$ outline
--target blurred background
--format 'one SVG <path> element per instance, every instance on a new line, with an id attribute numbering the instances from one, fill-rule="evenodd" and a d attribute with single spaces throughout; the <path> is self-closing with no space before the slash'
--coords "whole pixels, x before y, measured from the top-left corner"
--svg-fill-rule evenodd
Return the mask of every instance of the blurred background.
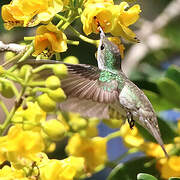
<path id="1" fill-rule="evenodd" d="M 131 80 L 142 89 L 143 89 L 153 105 L 159 117 L 167 122 L 175 125 L 180 117 L 180 79 L 178 66 L 180 66 L 180 0 L 145 0 L 137 1 L 129 0 L 130 5 L 137 3 L 141 5 L 142 10 L 139 21 L 131 28 L 137 33 L 137 37 L 140 39 L 140 43 L 136 44 L 132 44 L 123 41 L 125 48 L 125 57 L 122 61 L 122 68 Z M 73 46 L 69 45 L 68 51 L 62 54 L 62 58 L 71 55 L 76 56 L 81 63 L 97 65 L 96 58 L 95 60 L 96 47 L 80 40 L 75 37 L 72 32 L 67 30 L 66 33 L 69 39 L 75 39 L 80 41 L 79 46 Z M 36 28 L 15 28 L 10 31 L 6 31 L 3 26 L 3 22 L 0 17 L 0 41 L 7 43 L 12 42 L 17 43 L 22 42 L 24 36 L 34 36 Z M 127 150 L 122 143 L 121 138 L 117 138 L 110 141 L 108 145 L 108 154 L 110 160 L 114 160 L 122 154 L 127 151 Z M 111 169 L 107 168 L 87 180 L 105 180 Z M 65 142 L 60 144 L 55 153 L 50 155 L 50 157 L 62 159 L 66 153 L 62 153 Z M 105 136 L 109 133 L 115 130 L 109 128 L 102 123 L 99 126 L 99 130 L 100 136 Z M 73 25 L 78 31 L 82 33 L 82 25 L 78 19 Z M 10 2 L 9 0 L 2 0 L 0 3 L 1 6 Z M 96 39 L 100 36 L 91 34 L 90 37 Z M 142 152 L 132 156 L 143 156 Z M 167 134 L 167 130 L 160 127 L 163 132 Z M 0 54 L 1 62 L 3 61 L 3 54 Z M 1 112 L 0 117 L 3 122 L 3 115 Z M 133 157 L 124 158 L 125 161 Z M 11 101 L 7 101 L 7 103 L 11 104 Z M 119 0 L 114 2 L 118 4 Z"/>

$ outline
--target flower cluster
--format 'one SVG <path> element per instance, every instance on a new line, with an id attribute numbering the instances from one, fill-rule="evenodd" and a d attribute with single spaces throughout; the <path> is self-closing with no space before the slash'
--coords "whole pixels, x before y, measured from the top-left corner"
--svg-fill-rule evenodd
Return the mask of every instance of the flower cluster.
<path id="1" fill-rule="evenodd" d="M 63 1 L 59 0 L 42 0 L 38 1 L 34 0 L 29 1 L 27 0 L 12 0 L 11 3 L 2 7 L 2 17 L 5 23 L 5 25 L 6 29 L 10 30 L 11 28 L 19 26 L 30 27 L 37 25 L 42 22 L 42 23 L 46 23 L 47 22 L 57 13 L 63 10 Z"/>
<path id="2" fill-rule="evenodd" d="M 180 164 L 180 159 L 178 155 L 176 155 L 176 151 L 180 148 L 180 137 L 175 137 L 174 142 L 173 144 L 165 144 L 165 148 L 167 152 L 168 152 L 170 156 L 169 159 L 168 159 L 164 157 L 164 153 L 160 145 L 153 142 L 146 142 L 139 132 L 137 128 L 134 128 L 133 131 L 130 130 L 128 126 L 129 126 L 127 122 L 120 130 L 120 134 L 123 138 L 123 142 L 127 148 L 136 148 L 141 151 L 145 153 L 148 156 L 152 157 L 156 159 L 156 166 L 160 173 L 162 178 L 165 179 L 167 179 L 171 177 L 179 177 L 180 175 L 180 168 L 179 170 Z M 178 124 L 180 124 L 180 121 L 178 121 Z M 180 128 L 178 128 L 178 133 L 180 129 Z"/>
<path id="3" fill-rule="evenodd" d="M 131 131 L 128 124 L 123 125 L 123 120 L 114 118 L 109 120 L 102 120 L 105 124 L 112 128 L 120 128 L 120 130 L 103 137 L 98 136 L 98 125 L 101 120 L 94 118 L 85 118 L 77 114 L 69 112 L 61 112 L 58 107 L 58 104 L 66 100 L 66 95 L 61 86 L 62 81 L 68 74 L 68 70 L 65 64 L 46 64 L 38 65 L 38 60 L 55 58 L 57 60 L 61 60 L 61 53 L 68 49 L 67 43 L 74 45 L 78 45 L 79 41 L 69 40 L 67 34 L 68 30 L 73 31 L 74 35 L 82 40 L 97 46 L 99 41 L 86 37 L 75 29 L 72 24 L 76 19 L 80 18 L 83 26 L 83 30 L 86 35 L 93 33 L 99 33 L 99 25 L 103 31 L 117 37 L 109 37 L 108 39 L 117 45 L 119 49 L 122 59 L 124 56 L 124 47 L 119 38 L 123 38 L 131 42 L 138 42 L 136 35 L 130 28 L 138 19 L 141 11 L 140 6 L 136 4 L 130 7 L 125 0 L 115 5 L 113 0 L 12 0 L 9 4 L 3 5 L 1 10 L 2 18 L 4 22 L 5 29 L 10 30 L 16 27 L 37 27 L 34 37 L 24 37 L 25 51 L 18 54 L 13 53 L 11 54 L 7 53 L 7 61 L 16 64 L 7 70 L 0 66 L 0 92 L 3 97 L 8 98 L 16 98 L 14 105 L 10 111 L 0 99 L 0 105 L 4 111 L 6 118 L 4 122 L 0 125 L 0 163 L 2 167 L 0 170 L 0 179 L 37 180 L 70 180 L 87 177 L 104 168 L 108 163 L 107 144 L 110 139 L 121 136 L 125 145 L 129 148 L 133 148 L 143 151 L 147 156 L 151 156 L 157 159 L 156 165 L 161 174 L 162 178 L 167 178 L 171 176 L 180 176 L 180 159 L 175 153 L 168 159 L 163 159 L 163 152 L 159 145 L 145 141 L 138 131 L 136 127 Z M 66 141 L 65 153 L 67 158 L 59 159 L 50 159 L 47 154 L 56 150 L 56 142 Z M 166 148 L 170 153 L 174 147 L 180 149 L 180 140 L 178 136 L 174 141 L 174 144 L 167 144 Z M 75 64 L 79 63 L 78 59 L 73 56 L 69 56 L 64 59 L 64 63 L 71 63 Z M 37 60 L 37 64 L 26 65 L 26 59 L 30 56 L 35 56 Z M 17 84 L 21 85 L 16 89 Z"/>
<path id="4" fill-rule="evenodd" d="M 63 52 L 67 50 L 67 37 L 63 32 L 65 28 L 67 28 L 70 23 L 67 19 L 58 14 L 65 11 L 70 11 L 67 7 L 71 8 L 72 4 L 68 1 L 56 0 L 35 1 L 35 0 L 28 1 L 28 0 L 13 0 L 10 4 L 2 6 L 2 17 L 5 23 L 4 24 L 6 29 L 9 30 L 15 27 L 21 26 L 26 27 L 31 27 L 39 25 L 41 23 L 46 25 L 41 25 L 37 28 L 36 33 L 34 44 L 34 51 L 33 55 L 36 56 L 40 55 L 39 59 L 40 58 L 47 58 L 51 57 L 54 53 L 58 53 Z M 100 0 L 98 1 L 89 0 L 87 1 L 82 1 L 77 5 L 76 9 L 83 9 L 80 11 L 78 11 L 76 16 L 72 13 L 71 19 L 75 20 L 76 18 L 80 16 L 85 34 L 95 33 L 99 33 L 98 27 L 101 26 L 105 32 L 109 32 L 113 35 L 122 37 L 132 42 L 138 42 L 135 33 L 128 27 L 133 24 L 138 20 L 140 11 L 140 5 L 135 5 L 127 10 L 129 6 L 127 2 L 122 2 L 118 5 L 114 5 L 113 1 Z M 118 40 L 113 39 L 113 42 L 117 42 L 117 44 L 120 48 L 122 56 L 124 48 Z M 56 25 L 52 24 L 51 20 L 54 18 L 59 18 L 62 20 Z M 77 35 L 84 40 L 88 40 L 81 36 Z M 97 44 L 95 41 L 91 43 Z M 26 39 L 30 40 L 28 37 Z"/>
<path id="5" fill-rule="evenodd" d="M 141 12 L 140 7 L 139 5 L 135 5 L 127 10 L 129 6 L 127 2 L 122 2 L 118 5 L 114 5 L 114 1 L 108 1 L 104 0 L 96 1 L 88 0 L 85 4 L 85 8 L 81 16 L 81 20 L 83 24 L 83 29 L 84 31 L 87 35 L 93 32 L 98 33 L 99 32 L 98 27 L 100 25 L 106 33 L 110 33 L 115 36 L 120 36 L 128 40 L 133 42 L 137 42 L 137 39 L 135 33 L 128 27 L 133 24 L 137 21 L 139 17 L 139 13 Z"/>

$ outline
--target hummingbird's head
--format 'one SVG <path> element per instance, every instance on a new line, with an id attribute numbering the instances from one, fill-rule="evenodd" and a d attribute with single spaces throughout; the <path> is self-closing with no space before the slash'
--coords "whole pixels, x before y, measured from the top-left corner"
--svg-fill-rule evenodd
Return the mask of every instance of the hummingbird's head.
<path id="1" fill-rule="evenodd" d="M 120 70 L 121 68 L 121 57 L 119 49 L 116 44 L 113 43 L 107 39 L 101 27 L 99 25 L 100 33 L 100 42 L 98 48 L 97 57 L 98 65 L 99 69 L 103 70 L 107 69 L 114 70 Z"/>

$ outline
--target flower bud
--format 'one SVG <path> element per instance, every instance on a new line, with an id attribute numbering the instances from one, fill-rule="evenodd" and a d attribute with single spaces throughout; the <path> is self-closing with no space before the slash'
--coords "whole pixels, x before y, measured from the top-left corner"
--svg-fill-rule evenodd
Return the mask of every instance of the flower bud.
<path id="1" fill-rule="evenodd" d="M 43 110 L 46 112 L 50 112 L 54 110 L 55 110 L 56 106 L 56 102 L 54 101 L 50 98 L 49 97 L 46 93 L 43 94 L 37 97 L 37 101 L 39 105 L 42 109 Z"/>
<path id="2" fill-rule="evenodd" d="M 84 119 L 80 117 L 77 117 L 70 119 L 69 124 L 71 126 L 73 130 L 77 131 L 87 127 L 87 121 Z"/>
<path id="3" fill-rule="evenodd" d="M 47 154 L 48 153 L 51 153 L 55 151 L 56 147 L 56 143 L 53 143 L 49 144 L 49 145 L 46 149 Z"/>
<path id="4" fill-rule="evenodd" d="M 54 90 L 60 87 L 61 83 L 58 77 L 57 77 L 53 75 L 51 76 L 50 76 L 46 79 L 45 84 L 47 88 Z"/>
<path id="5" fill-rule="evenodd" d="M 21 78 L 24 78 L 26 74 L 26 72 L 31 70 L 32 68 L 32 66 L 28 65 L 23 65 L 20 70 L 19 75 Z"/>
<path id="6" fill-rule="evenodd" d="M 58 77 L 61 79 L 62 79 L 67 76 L 68 72 L 68 70 L 66 66 L 67 65 L 61 64 L 57 64 L 55 65 L 54 65 L 53 69 L 53 73 Z"/>
<path id="7" fill-rule="evenodd" d="M 13 95 L 15 95 L 11 85 L 10 82 L 2 82 L 0 88 L 1 95 L 7 98 L 11 98 L 15 96 Z"/>
<path id="8" fill-rule="evenodd" d="M 64 92 L 61 88 L 59 88 L 55 90 L 48 90 L 47 94 L 48 94 L 49 97 L 53 100 L 57 102 L 61 102 L 65 100 L 66 98 L 66 96 Z"/>
<path id="9" fill-rule="evenodd" d="M 0 75 L 5 73 L 5 69 L 1 66 L 0 67 Z"/>
<path id="10" fill-rule="evenodd" d="M 123 122 L 121 119 L 104 119 L 103 122 L 105 124 L 109 127 L 112 128 L 120 128 L 122 126 Z"/>
<path id="11" fill-rule="evenodd" d="M 16 54 L 16 53 L 9 51 L 7 51 L 4 56 L 5 61 L 7 61 L 14 57 Z"/>
<path id="12" fill-rule="evenodd" d="M 63 61 L 65 62 L 63 63 L 75 64 L 79 64 L 79 61 L 77 57 L 73 56 L 70 56 L 66 57 Z"/>
<path id="13" fill-rule="evenodd" d="M 59 121 L 55 119 L 53 119 L 46 121 L 42 122 L 42 128 L 45 133 L 53 140 L 57 141 L 62 139 L 65 135 L 66 131 L 66 129 L 63 124 L 59 122 Z"/>

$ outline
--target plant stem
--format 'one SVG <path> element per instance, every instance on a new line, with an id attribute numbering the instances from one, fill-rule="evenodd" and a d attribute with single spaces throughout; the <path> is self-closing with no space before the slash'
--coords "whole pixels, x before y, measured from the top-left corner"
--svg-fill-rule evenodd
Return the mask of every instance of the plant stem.
<path id="1" fill-rule="evenodd" d="M 32 70 L 32 73 L 37 73 L 45 69 L 50 69 L 54 67 L 54 64 L 45 64 L 43 65 L 42 65 Z"/>
<path id="2" fill-rule="evenodd" d="M 71 30 L 72 31 L 73 31 L 77 37 L 78 37 L 84 41 L 89 43 L 92 44 L 96 45 L 97 47 L 98 43 L 98 40 L 94 40 L 86 37 L 81 34 L 75 29 L 70 25 L 68 26 Z"/>
<path id="3" fill-rule="evenodd" d="M 60 19 L 59 23 L 55 26 L 60 29 L 62 28 L 60 27 L 62 27 L 64 22 L 67 23 L 71 17 L 72 12 L 70 9 L 67 15 L 67 18 L 64 17 L 58 14 L 57 15 L 56 17 Z"/>
<path id="4" fill-rule="evenodd" d="M 34 41 L 33 40 L 29 48 L 25 53 L 19 60 L 18 62 L 21 62 L 27 59 L 27 57 L 29 57 L 33 51 L 34 50 L 33 43 L 34 45 Z"/>
<path id="5" fill-rule="evenodd" d="M 6 116 L 10 115 L 9 114 L 9 112 L 6 106 L 2 100 L 0 98 L 0 105 Z"/>
<path id="6" fill-rule="evenodd" d="M 115 162 L 119 162 L 120 161 L 126 157 L 130 154 L 132 154 L 138 152 L 138 149 L 136 148 L 132 148 L 130 149 L 118 157 L 115 161 Z"/>
<path id="7" fill-rule="evenodd" d="M 24 85 L 21 90 L 19 94 L 17 94 L 17 98 L 14 106 L 11 110 L 7 117 L 6 118 L 3 124 L 0 126 L 1 130 L 1 135 L 3 135 L 7 127 L 10 125 L 12 117 L 13 117 L 17 109 L 18 109 L 22 102 L 22 96 L 23 96 L 27 86 L 28 80 L 29 82 L 29 78 L 31 74 L 29 71 L 26 73 Z"/>
<path id="8" fill-rule="evenodd" d="M 29 82 L 27 85 L 31 87 L 38 87 L 39 86 L 44 87 L 45 85 L 45 81 L 31 81 L 33 82 Z"/>
<path id="9" fill-rule="evenodd" d="M 120 131 L 115 131 L 115 132 L 108 134 L 106 137 L 108 141 L 114 138 L 120 137 Z"/>
<path id="10" fill-rule="evenodd" d="M 56 60 L 61 60 L 61 58 L 60 53 L 55 53 Z"/>
<path id="11" fill-rule="evenodd" d="M 48 91 L 48 89 L 46 88 L 35 87 L 34 89 L 33 87 L 32 93 L 38 92 L 42 92 L 47 93 Z"/>
<path id="12" fill-rule="evenodd" d="M 138 150 L 137 148 L 133 148 L 131 149 L 130 149 L 118 157 L 116 160 L 112 161 L 108 161 L 106 164 L 106 166 L 111 167 L 109 168 L 113 168 L 118 165 L 121 160 L 122 160 L 130 154 L 132 154 L 139 151 Z"/>
<path id="13" fill-rule="evenodd" d="M 12 72 L 6 71 L 5 74 L 5 76 L 12 80 L 21 84 L 22 86 L 23 82 L 22 79 L 13 74 Z"/>
<path id="14" fill-rule="evenodd" d="M 66 22 L 62 27 L 62 29 L 59 24 L 59 23 L 56 25 L 57 27 L 63 30 L 65 30 L 68 26 L 71 30 L 72 31 L 73 31 L 76 36 L 86 42 L 91 43 L 89 44 L 93 44 L 97 46 L 98 46 L 98 41 L 96 40 L 91 39 L 86 37 L 81 34 L 75 29 L 70 25 L 75 19 L 79 17 L 79 15 L 75 14 L 74 14 L 68 19 L 67 19 L 62 16 L 58 14 L 55 15 L 55 16 L 60 19 L 61 19 L 65 22 Z"/>
<path id="15" fill-rule="evenodd" d="M 2 67 L 8 66 L 8 65 L 12 63 L 13 64 L 14 62 L 14 65 L 16 61 L 17 63 L 17 59 L 18 59 L 22 56 L 24 52 L 21 52 L 23 53 L 17 54 L 17 55 L 13 57 L 9 60 L 3 64 L 2 63 Z"/>
<path id="16" fill-rule="evenodd" d="M 62 20 L 66 22 L 68 21 L 65 17 L 58 14 L 56 14 L 55 17 L 57 17 L 57 18 Z M 58 27 L 59 22 L 56 26 Z"/>
<path id="17" fill-rule="evenodd" d="M 78 19 L 76 18 L 80 17 L 75 14 L 73 14 L 68 20 L 61 28 L 63 31 L 76 19 Z"/>
<path id="18" fill-rule="evenodd" d="M 79 41 L 67 40 L 67 43 L 73 45 L 77 45 L 75 46 L 79 45 Z"/>
<path id="19" fill-rule="evenodd" d="M 30 36 L 32 37 L 24 37 L 24 41 L 31 41 L 35 39 L 35 36 Z"/>

